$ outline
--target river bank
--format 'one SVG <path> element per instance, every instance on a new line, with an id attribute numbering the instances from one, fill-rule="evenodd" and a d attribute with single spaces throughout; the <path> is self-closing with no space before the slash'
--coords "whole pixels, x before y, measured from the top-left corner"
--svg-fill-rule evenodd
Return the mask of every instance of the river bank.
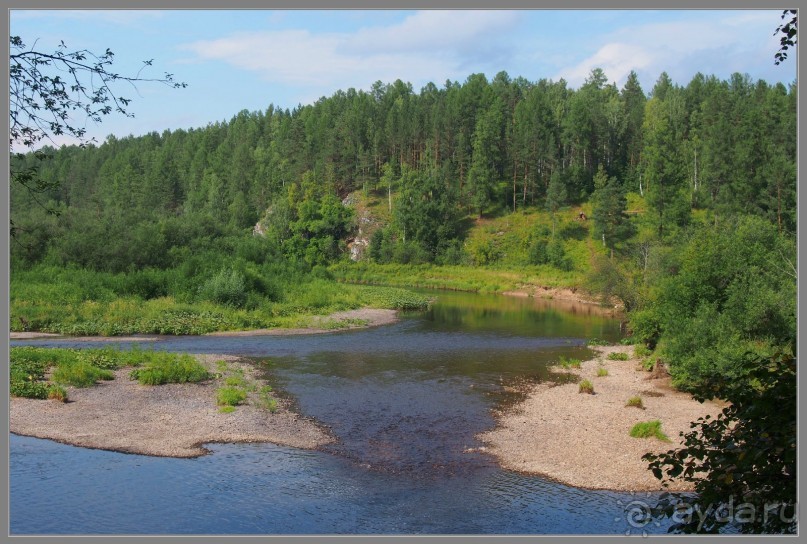
<path id="1" fill-rule="evenodd" d="M 360 308 L 346 311 L 335 312 L 326 316 L 315 316 L 311 318 L 309 326 L 285 328 L 281 327 L 233 331 L 222 331 L 206 333 L 206 336 L 218 336 L 227 337 L 234 336 L 285 335 L 318 334 L 391 324 L 397 321 L 397 311 L 389 309 Z M 139 342 L 152 342 L 160 339 L 159 335 L 131 335 L 127 336 L 70 336 L 70 341 L 80 341 Z M 9 340 L 53 339 L 63 338 L 68 335 L 30 331 L 22 332 L 11 331 Z"/>
<path id="2" fill-rule="evenodd" d="M 129 377 L 130 368 L 115 370 L 115 380 L 101 382 L 90 388 L 68 388 L 69 403 L 12 397 L 9 406 L 10 433 L 49 439 L 78 446 L 147 455 L 171 457 L 195 457 L 208 453 L 202 444 L 218 442 L 266 442 L 312 450 L 333 440 L 322 427 L 292 411 L 290 402 L 282 398 L 275 399 L 275 412 L 259 405 L 255 391 L 250 393 L 246 403 L 230 413 L 222 413 L 216 403 L 217 389 L 226 383 L 221 371 L 223 360 L 229 372 L 236 372 L 255 385 L 262 384 L 256 368 L 237 357 L 224 355 L 196 355 L 197 359 L 218 377 L 201 383 L 171 384 L 155 386 L 141 385 Z"/>
<path id="3" fill-rule="evenodd" d="M 577 383 L 542 383 L 530 387 L 523 402 L 498 415 L 499 426 L 478 436 L 487 446 L 487 452 L 493 454 L 505 469 L 540 475 L 575 487 L 627 491 L 654 491 L 662 489 L 660 483 L 647 468 L 647 463 L 640 458 L 647 452 L 663 452 L 680 446 L 680 433 L 690 431 L 690 423 L 707 414 L 715 417 L 723 407 L 715 402 L 699 403 L 689 395 L 671 388 L 669 377 L 636 369 L 641 360 L 633 355 L 633 346 L 592 347 L 598 354 L 592 359 L 582 362 L 580 369 L 562 370 L 593 382 L 595 394 L 580 394 Z M 666 442 L 653 438 L 642 439 L 629 437 L 629 431 L 635 423 L 660 419 L 663 431 L 671 440 Z M 630 358 L 625 361 L 608 360 L 607 355 L 613 352 L 627 353 Z M 635 396 L 641 397 L 644 408 L 626 407 L 627 400 Z M 689 490 L 687 486 L 679 483 L 670 489 Z M 597 376 L 600 368 L 607 369 L 607 376 Z"/>

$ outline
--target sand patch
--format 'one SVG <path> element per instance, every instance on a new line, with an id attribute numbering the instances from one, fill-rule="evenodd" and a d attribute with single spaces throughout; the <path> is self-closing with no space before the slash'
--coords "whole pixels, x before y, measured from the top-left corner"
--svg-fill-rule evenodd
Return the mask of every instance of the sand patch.
<path id="1" fill-rule="evenodd" d="M 640 359 L 633 357 L 633 346 L 592 347 L 598 354 L 594 359 L 583 362 L 580 369 L 563 369 L 593 383 L 595 395 L 580 394 L 576 382 L 558 385 L 545 383 L 533 386 L 525 401 L 499 416 L 499 427 L 478 436 L 488 446 L 487 451 L 496 456 L 503 467 L 515 471 L 538 474 L 574 486 L 583 488 L 634 491 L 661 490 L 660 483 L 647 468 L 647 463 L 640 458 L 647 452 L 664 452 L 680 446 L 680 433 L 690 431 L 690 423 L 707 414 L 717 415 L 723 406 L 715 402 L 700 403 L 687 394 L 673 389 L 667 376 L 658 377 L 637 368 Z M 661 421 L 663 431 L 672 441 L 664 442 L 654 438 L 642 439 L 629 437 L 629 431 L 635 423 L 657 419 Z M 641 396 L 645 409 L 624 406 L 628 399 L 636 395 Z M 606 358 L 610 352 L 629 353 L 628 361 L 613 361 Z M 606 368 L 609 376 L 597 377 L 597 368 Z M 691 489 L 679 482 L 673 489 L 682 490 Z"/>

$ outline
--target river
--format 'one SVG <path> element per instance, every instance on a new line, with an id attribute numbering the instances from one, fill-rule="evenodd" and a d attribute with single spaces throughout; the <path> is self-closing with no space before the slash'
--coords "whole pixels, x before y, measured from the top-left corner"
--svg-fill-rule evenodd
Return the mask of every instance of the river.
<path id="1" fill-rule="evenodd" d="M 624 508 L 653 502 L 653 496 L 576 489 L 538 477 L 501 470 L 474 436 L 496 425 L 493 412 L 520 399 L 512 386 L 551 378 L 546 366 L 561 355 L 581 358 L 589 354 L 584 342 L 591 338 L 618 339 L 619 323 L 591 307 L 523 298 L 440 292 L 428 312 L 403 315 L 396 325 L 319 335 L 235 337 L 167 337 L 153 343 L 153 348 L 194 353 L 227 353 L 248 356 L 264 369 L 274 387 L 294 399 L 297 411 L 328 426 L 339 440 L 317 452 L 264 444 L 212 444 L 210 454 L 194 459 L 160 458 L 79 448 L 50 441 L 12 435 L 10 439 L 10 526 L 12 534 L 615 534 L 665 531 L 661 526 L 632 527 Z M 95 347 L 93 342 L 36 340 L 11 344 Z"/>

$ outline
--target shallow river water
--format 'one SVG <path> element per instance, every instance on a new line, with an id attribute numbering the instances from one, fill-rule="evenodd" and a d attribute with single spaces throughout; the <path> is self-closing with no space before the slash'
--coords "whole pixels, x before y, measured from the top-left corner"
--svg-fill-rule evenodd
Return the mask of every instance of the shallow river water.
<path id="1" fill-rule="evenodd" d="M 428 312 L 405 315 L 395 325 L 322 335 L 235 337 L 172 337 L 147 344 L 157 349 L 195 353 L 230 353 L 254 358 L 278 390 L 294 399 L 297 411 L 329 427 L 338 440 L 320 451 L 307 451 L 265 444 L 212 444 L 210 454 L 194 459 L 169 459 L 78 448 L 45 440 L 12 435 L 10 439 L 10 533 L 15 534 L 578 534 L 586 533 L 617 534 L 665 531 L 654 524 L 634 528 L 624 510 L 654 502 L 652 496 L 575 489 L 543 478 L 501 470 L 474 436 L 495 426 L 494 412 L 520 399 L 508 386 L 548 379 L 547 364 L 562 356 L 583 358 L 589 353 L 583 343 L 591 338 L 618 339 L 619 322 L 588 306 L 540 300 L 441 292 Z M 52 346 L 96 346 L 93 342 L 47 341 L 12 342 Z"/>

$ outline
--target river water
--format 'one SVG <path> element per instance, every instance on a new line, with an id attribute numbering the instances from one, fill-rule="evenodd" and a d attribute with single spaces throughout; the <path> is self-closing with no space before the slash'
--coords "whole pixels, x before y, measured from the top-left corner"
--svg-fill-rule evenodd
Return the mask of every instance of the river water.
<path id="1" fill-rule="evenodd" d="M 547 364 L 562 356 L 582 358 L 589 354 L 584 342 L 591 338 L 618 339 L 618 322 L 590 307 L 540 300 L 441 292 L 428 312 L 406 315 L 395 325 L 322 335 L 237 337 L 170 337 L 151 343 L 152 348 L 193 353 L 228 353 L 252 357 L 278 390 L 294 399 L 297 411 L 330 427 L 338 442 L 315 452 L 264 444 L 212 444 L 210 454 L 194 459 L 169 459 L 78 448 L 45 440 L 10 436 L 10 521 L 12 534 L 618 534 L 664 531 L 664 527 L 631 525 L 624 508 L 654 502 L 651 496 L 575 489 L 543 478 L 501 470 L 474 436 L 495 426 L 494 411 L 520 400 L 509 386 L 549 379 Z M 48 346 L 97 346 L 99 342 L 46 341 L 12 342 Z"/>

